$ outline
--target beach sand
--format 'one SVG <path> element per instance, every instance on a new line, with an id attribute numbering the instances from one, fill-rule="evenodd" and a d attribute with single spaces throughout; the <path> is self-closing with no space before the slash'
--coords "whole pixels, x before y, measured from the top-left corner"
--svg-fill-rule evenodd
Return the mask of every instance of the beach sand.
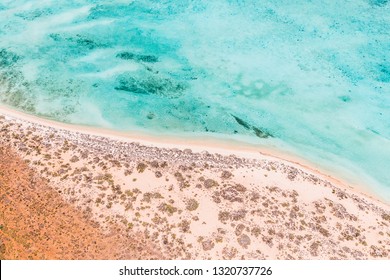
<path id="1" fill-rule="evenodd" d="M 2 108 L 0 112 L 0 132 L 1 162 L 0 177 L 2 214 L 0 218 L 1 229 L 0 258 L 9 259 L 260 259 L 388 259 L 390 254 L 390 206 L 372 195 L 301 164 L 264 154 L 269 152 L 210 146 L 203 144 L 152 141 L 95 132 L 90 129 L 61 124 L 32 117 Z M 46 240 L 51 240 L 46 250 Z"/>

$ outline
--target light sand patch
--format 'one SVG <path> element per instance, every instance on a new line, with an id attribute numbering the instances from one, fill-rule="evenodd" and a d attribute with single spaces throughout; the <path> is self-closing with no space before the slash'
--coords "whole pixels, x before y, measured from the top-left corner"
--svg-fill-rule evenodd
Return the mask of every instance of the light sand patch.
<path id="1" fill-rule="evenodd" d="M 50 186 L 68 202 L 83 211 L 87 209 L 93 219 L 104 233 L 108 233 L 113 226 L 120 228 L 124 232 L 128 230 L 141 233 L 149 240 L 158 244 L 164 257 L 179 259 L 347 259 L 388 258 L 390 254 L 390 212 L 389 206 L 318 173 L 287 161 L 257 154 L 249 156 L 195 151 L 181 148 L 151 146 L 124 140 L 70 131 L 8 117 L 0 120 L 0 143 L 10 145 L 26 163 L 44 178 L 50 181 Z"/>
<path id="2" fill-rule="evenodd" d="M 98 223 L 91 220 L 91 215 L 88 207 L 83 209 L 78 209 L 64 201 L 59 192 L 48 186 L 46 182 L 31 170 L 26 163 L 7 147 L 2 145 L 0 149 L 0 253 L 0 259 L 140 259 L 158 259 L 163 258 L 156 246 L 152 246 L 151 242 L 144 239 L 142 234 L 138 234 L 130 230 L 126 231 L 113 225 L 107 233 L 102 232 Z"/>

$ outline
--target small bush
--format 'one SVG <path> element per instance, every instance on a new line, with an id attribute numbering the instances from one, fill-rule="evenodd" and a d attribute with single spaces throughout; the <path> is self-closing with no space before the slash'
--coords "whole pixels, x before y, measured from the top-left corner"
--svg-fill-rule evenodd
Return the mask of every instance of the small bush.
<path id="1" fill-rule="evenodd" d="M 199 204 L 195 199 L 191 199 L 187 201 L 186 205 L 186 209 L 189 211 L 194 211 L 198 209 L 199 205 Z"/>
<path id="2" fill-rule="evenodd" d="M 148 166 L 144 163 L 140 163 L 137 165 L 137 169 L 138 173 L 143 173 L 147 167 Z"/>

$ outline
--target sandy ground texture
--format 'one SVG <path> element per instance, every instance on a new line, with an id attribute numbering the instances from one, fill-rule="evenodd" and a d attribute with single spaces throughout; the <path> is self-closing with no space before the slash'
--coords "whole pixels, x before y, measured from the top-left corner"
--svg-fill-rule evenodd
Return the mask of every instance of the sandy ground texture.
<path id="1" fill-rule="evenodd" d="M 0 221 L 1 225 L 0 236 L 0 259 L 142 259 L 158 259 L 162 257 L 158 250 L 152 248 L 147 240 L 139 235 L 135 235 L 113 226 L 108 234 L 103 234 L 98 223 L 92 221 L 86 214 L 69 204 L 41 178 L 34 173 L 20 157 L 5 146 L 0 146 Z"/>
<path id="2" fill-rule="evenodd" d="M 210 259 L 388 259 L 390 255 L 390 206 L 320 174 L 293 163 L 255 153 L 251 156 L 244 156 L 237 152 L 231 155 L 206 152 L 195 152 L 189 148 L 159 147 L 56 128 L 9 116 L 1 116 L 0 121 L 1 171 L 0 175 L 1 197 L 1 258 L 99 259 L 104 258 L 121 259 L 125 258 Z"/>

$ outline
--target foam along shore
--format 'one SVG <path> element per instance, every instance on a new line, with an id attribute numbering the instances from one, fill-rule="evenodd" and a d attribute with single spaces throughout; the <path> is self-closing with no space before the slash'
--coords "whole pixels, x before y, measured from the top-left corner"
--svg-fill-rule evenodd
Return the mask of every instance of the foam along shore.
<path id="1" fill-rule="evenodd" d="M 11 148 L 24 162 L 71 206 L 83 213 L 105 233 L 110 234 L 114 227 L 124 235 L 141 236 L 158 249 L 161 258 L 176 259 L 347 259 L 389 258 L 390 250 L 390 209 L 389 205 L 343 183 L 300 164 L 261 153 L 257 151 L 222 148 L 176 142 L 164 142 L 104 133 L 94 129 L 56 123 L 23 114 L 1 107 L 0 116 L 0 144 Z"/>

